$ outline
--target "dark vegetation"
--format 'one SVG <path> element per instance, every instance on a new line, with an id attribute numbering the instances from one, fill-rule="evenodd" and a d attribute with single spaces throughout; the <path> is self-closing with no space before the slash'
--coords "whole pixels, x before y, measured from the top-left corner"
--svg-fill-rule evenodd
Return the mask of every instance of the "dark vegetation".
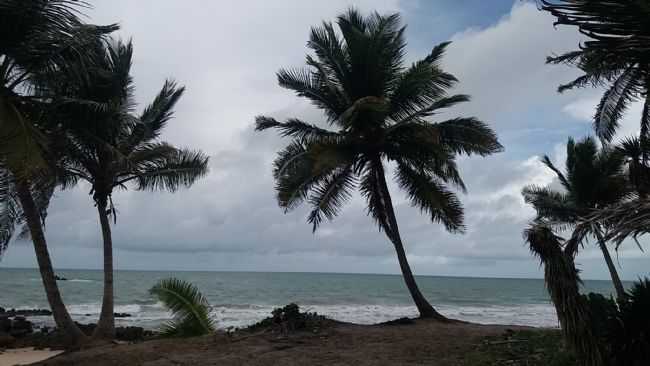
<path id="1" fill-rule="evenodd" d="M 537 209 L 538 216 L 524 232 L 525 239 L 544 267 L 546 284 L 558 314 L 564 337 L 582 365 L 647 365 L 650 360 L 648 341 L 650 326 L 648 319 L 649 283 L 647 279 L 638 281 L 627 294 L 622 287 L 605 245 L 610 240 L 617 250 L 627 237 L 633 239 L 648 232 L 646 209 L 650 190 L 650 92 L 650 31 L 647 20 L 650 16 L 650 3 L 641 0 L 607 1 L 569 0 L 559 1 L 541 0 L 541 8 L 558 18 L 556 24 L 574 26 L 588 38 L 577 50 L 549 58 L 548 63 L 572 65 L 584 73 L 576 79 L 559 87 L 559 91 L 592 86 L 606 89 L 595 111 L 593 126 L 602 146 L 599 154 L 593 141 L 585 140 L 580 148 L 569 139 L 566 176 L 546 158 L 545 162 L 556 174 L 566 192 L 555 192 L 538 186 L 526 189 L 523 196 Z M 618 294 L 616 301 L 597 294 L 580 294 L 581 282 L 575 260 L 579 247 L 587 235 L 595 237 L 601 248 Z M 625 138 L 617 143 L 614 139 L 628 105 L 636 101 L 643 103 L 639 135 Z M 557 234 L 572 228 L 571 236 L 567 240 Z"/>
<path id="2" fill-rule="evenodd" d="M 515 366 L 574 366 L 576 362 L 575 355 L 566 348 L 561 332 L 557 330 L 519 330 L 515 331 L 508 331 L 499 336 L 486 337 L 474 351 L 469 353 L 462 364 L 469 366 L 500 366 L 504 365 Z"/>
<path id="3" fill-rule="evenodd" d="M 276 333 L 287 334 L 297 331 L 305 331 L 317 333 L 323 327 L 335 322 L 322 315 L 312 312 L 301 312 L 298 304 L 292 303 L 283 307 L 277 308 L 272 311 L 271 316 L 260 321 L 245 328 L 246 331 L 254 332 L 264 330 L 269 330 Z"/>

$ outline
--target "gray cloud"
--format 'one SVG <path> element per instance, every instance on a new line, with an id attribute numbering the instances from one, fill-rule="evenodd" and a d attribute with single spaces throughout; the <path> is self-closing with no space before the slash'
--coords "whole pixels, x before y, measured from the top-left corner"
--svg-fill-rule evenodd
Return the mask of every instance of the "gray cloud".
<path id="1" fill-rule="evenodd" d="M 204 149 L 212 155 L 210 175 L 190 189 L 173 194 L 126 191 L 115 194 L 119 217 L 113 232 L 118 268 L 167 269 L 399 272 L 391 244 L 366 215 L 363 201 L 356 196 L 337 219 L 322 226 L 315 236 L 306 222 L 306 207 L 284 214 L 275 201 L 270 167 L 276 151 L 287 142 L 270 133 L 256 133 L 251 129 L 254 115 L 267 114 L 279 118 L 297 116 L 316 123 L 323 120 L 321 113 L 277 86 L 274 73 L 280 67 L 302 65 L 309 27 L 333 16 L 350 5 L 351 1 L 305 2 L 282 1 L 266 2 L 241 1 L 226 8 L 215 2 L 201 2 L 201 6 L 188 6 L 186 1 L 120 1 L 98 3 L 90 15 L 94 20 L 104 22 L 121 21 L 123 37 L 133 36 L 136 53 L 134 72 L 140 102 L 144 103 L 154 95 L 166 77 L 172 76 L 189 87 L 164 137 L 172 143 Z M 538 161 L 538 155 L 548 153 L 561 160 L 561 145 L 569 134 L 588 132 L 589 126 L 576 120 L 590 105 L 582 100 L 596 96 L 594 90 L 557 95 L 556 86 L 576 75 L 572 69 L 544 65 L 545 55 L 574 48 L 580 40 L 574 29 L 553 29 L 552 19 L 529 3 L 517 3 L 510 14 L 488 29 L 472 29 L 456 34 L 444 63 L 461 81 L 457 91 L 473 95 L 473 101 L 442 116 L 475 115 L 494 125 L 506 146 L 506 152 L 494 157 L 461 159 L 460 165 L 470 193 L 462 197 L 466 210 L 468 231 L 463 235 L 450 235 L 409 205 L 402 193 L 392 186 L 398 218 L 415 273 L 428 274 L 494 276 L 540 276 L 539 266 L 522 243 L 521 232 L 533 213 L 519 195 L 525 184 L 552 184 L 553 177 Z M 101 267 L 99 224 L 86 186 L 56 195 L 46 227 L 56 265 L 63 267 L 97 268 Z M 620 253 L 633 264 L 623 268 L 623 277 L 635 278 L 650 262 L 631 247 Z M 7 255 L 2 265 L 34 265 L 30 246 L 17 244 Z M 606 271 L 595 250 L 587 250 L 582 258 L 586 276 L 606 278 Z M 361 9 L 400 10 L 398 1 L 354 1 Z M 411 60 L 428 53 L 426 49 L 408 49 Z"/>

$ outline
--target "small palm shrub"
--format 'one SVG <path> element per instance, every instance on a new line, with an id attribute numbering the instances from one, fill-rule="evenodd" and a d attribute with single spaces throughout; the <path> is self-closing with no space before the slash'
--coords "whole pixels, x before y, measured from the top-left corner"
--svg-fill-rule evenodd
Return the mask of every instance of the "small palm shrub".
<path id="1" fill-rule="evenodd" d="M 150 289 L 150 293 L 163 303 L 173 314 L 173 319 L 162 326 L 160 331 L 163 337 L 190 337 L 203 335 L 213 333 L 216 327 L 216 321 L 210 314 L 210 306 L 206 298 L 201 293 L 196 286 L 188 282 L 174 278 L 162 279 L 154 286 Z"/>

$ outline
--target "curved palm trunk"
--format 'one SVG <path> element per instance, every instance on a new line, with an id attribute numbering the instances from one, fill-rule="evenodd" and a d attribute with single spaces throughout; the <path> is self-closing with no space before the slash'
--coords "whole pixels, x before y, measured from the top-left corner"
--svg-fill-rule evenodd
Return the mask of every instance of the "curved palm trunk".
<path id="1" fill-rule="evenodd" d="M 421 318 L 433 318 L 439 320 L 449 320 L 434 309 L 432 306 L 421 293 L 411 270 L 404 248 L 401 238 L 389 191 L 386 182 L 382 164 L 380 161 L 377 165 L 380 170 L 377 177 L 380 184 L 381 194 L 383 198 L 388 221 L 387 226 L 384 228 L 389 238 L 394 245 L 397 255 L 403 278 L 412 298 L 418 309 Z"/>
<path id="2" fill-rule="evenodd" d="M 99 320 L 93 334 L 93 338 L 98 339 L 110 339 L 114 338 L 115 327 L 114 324 L 114 306 L 113 273 L 113 258 L 111 230 L 106 205 L 97 204 L 98 212 L 102 231 L 104 255 L 104 283 L 102 307 Z"/>
<path id="3" fill-rule="evenodd" d="M 600 346 L 599 340 L 594 334 L 591 325 L 592 319 L 587 304 L 579 292 L 580 278 L 574 263 L 573 255 L 562 252 L 560 243 L 556 239 L 546 240 L 529 240 L 530 250 L 539 257 L 544 268 L 544 280 L 558 317 L 564 337 L 577 354 L 585 366 L 599 366 L 606 365 Z"/>
<path id="4" fill-rule="evenodd" d="M 18 196 L 24 213 L 33 243 L 41 277 L 49 304 L 51 308 L 54 320 L 58 328 L 64 331 L 66 342 L 70 345 L 76 345 L 82 343 L 86 337 L 70 316 L 64 304 L 57 284 L 56 279 L 43 230 L 40 214 L 35 204 L 28 185 L 23 182 L 19 182 L 16 187 Z"/>
<path id="5" fill-rule="evenodd" d="M 615 290 L 617 294 L 617 299 L 619 302 L 623 300 L 627 297 L 624 287 L 609 252 L 604 239 L 600 231 L 596 231 L 596 235 L 598 240 L 599 246 L 602 252 L 610 274 Z"/>

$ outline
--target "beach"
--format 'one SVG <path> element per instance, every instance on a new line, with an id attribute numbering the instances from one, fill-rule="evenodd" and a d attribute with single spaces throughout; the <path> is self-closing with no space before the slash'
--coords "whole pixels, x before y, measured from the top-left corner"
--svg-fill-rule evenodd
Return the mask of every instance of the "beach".
<path id="1" fill-rule="evenodd" d="M 45 349 L 39 350 L 32 348 L 21 348 L 19 349 L 11 349 L 0 352 L 0 366 L 26 365 L 45 360 L 60 354 L 64 352 L 57 349 L 57 351 Z"/>
<path id="2" fill-rule="evenodd" d="M 37 365 L 44 366 L 92 365 L 97 366 L 189 366 L 218 365 L 223 366 L 246 365 L 354 365 L 358 366 L 375 365 L 435 365 L 440 366 L 493 364 L 481 362 L 492 362 L 509 356 L 513 361 L 510 365 L 538 365 L 539 359 L 558 352 L 559 343 L 553 345 L 554 349 L 538 350 L 536 345 L 531 344 L 530 349 L 518 350 L 516 355 L 510 355 L 511 344 L 524 341 L 516 331 L 542 332 L 523 327 L 482 325 L 460 322 L 441 323 L 433 320 L 417 320 L 407 324 L 383 325 L 356 325 L 339 323 L 317 329 L 285 335 L 266 331 L 228 335 L 222 333 L 196 338 L 157 340 L 127 345 L 108 345 L 62 355 Z M 509 334 L 514 334 L 515 339 L 507 338 Z"/>

